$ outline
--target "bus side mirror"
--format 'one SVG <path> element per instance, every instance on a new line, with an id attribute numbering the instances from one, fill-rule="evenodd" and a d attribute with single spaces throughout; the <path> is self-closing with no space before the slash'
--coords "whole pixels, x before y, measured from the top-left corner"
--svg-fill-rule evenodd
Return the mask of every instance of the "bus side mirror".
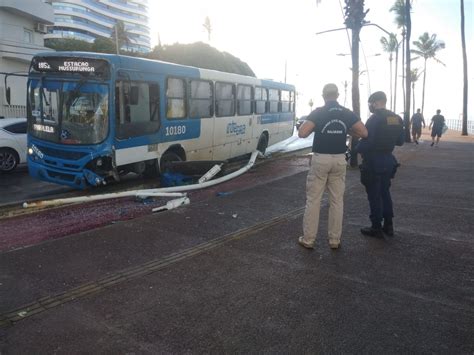
<path id="1" fill-rule="evenodd" d="M 130 105 L 137 105 L 139 100 L 139 87 L 137 86 L 133 86 L 131 87 L 130 96 Z"/>
<path id="2" fill-rule="evenodd" d="M 10 87 L 6 87 L 6 91 L 5 96 L 6 94 L 6 100 L 9 106 L 11 103 L 11 89 Z"/>

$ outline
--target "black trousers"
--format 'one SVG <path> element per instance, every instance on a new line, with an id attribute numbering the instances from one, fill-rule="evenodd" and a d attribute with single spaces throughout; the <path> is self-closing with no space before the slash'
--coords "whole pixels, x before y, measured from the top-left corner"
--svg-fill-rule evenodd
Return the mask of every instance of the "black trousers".
<path id="1" fill-rule="evenodd" d="M 366 172 L 368 175 L 363 183 L 366 190 L 370 208 L 370 219 L 372 223 L 372 227 L 380 228 L 383 220 L 387 223 L 391 223 L 393 216 L 393 206 L 390 191 L 392 173 L 386 173 L 378 174 L 371 172 Z"/>

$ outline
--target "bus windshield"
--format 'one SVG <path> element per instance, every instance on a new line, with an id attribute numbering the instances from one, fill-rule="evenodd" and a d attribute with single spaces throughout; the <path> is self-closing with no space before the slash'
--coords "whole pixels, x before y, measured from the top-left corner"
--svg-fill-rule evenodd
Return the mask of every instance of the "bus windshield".
<path id="1" fill-rule="evenodd" d="M 67 144 L 98 144 L 106 139 L 108 131 L 108 113 L 109 103 L 108 86 L 104 84 L 92 83 L 84 80 L 72 81 L 65 81 L 41 79 L 32 79 L 29 84 L 29 113 L 28 117 L 29 125 L 29 132 L 35 137 L 56 143 Z"/>

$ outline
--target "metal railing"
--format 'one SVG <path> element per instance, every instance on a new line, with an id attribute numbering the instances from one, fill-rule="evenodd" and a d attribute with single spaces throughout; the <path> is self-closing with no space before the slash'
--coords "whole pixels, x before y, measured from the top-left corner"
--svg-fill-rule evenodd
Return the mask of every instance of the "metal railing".
<path id="1" fill-rule="evenodd" d="M 447 119 L 446 122 L 447 127 L 452 130 L 461 132 L 462 130 L 462 120 L 458 119 Z M 468 120 L 467 123 L 467 129 L 469 134 L 474 134 L 474 121 L 470 120 Z"/>
<path id="2" fill-rule="evenodd" d="M 1 105 L 0 108 L 0 117 L 6 117 L 4 118 L 13 117 L 26 117 L 26 106 L 22 105 Z"/>

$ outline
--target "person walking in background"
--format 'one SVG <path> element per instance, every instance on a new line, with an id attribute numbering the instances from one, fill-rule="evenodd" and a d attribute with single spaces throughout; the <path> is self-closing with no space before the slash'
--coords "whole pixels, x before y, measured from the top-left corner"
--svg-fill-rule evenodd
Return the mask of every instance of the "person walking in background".
<path id="1" fill-rule="evenodd" d="M 417 112 L 413 115 L 411 119 L 412 133 L 413 140 L 417 145 L 422 132 L 422 124 L 424 129 L 426 126 L 423 115 L 421 114 L 421 110 L 417 108 Z"/>
<path id="2" fill-rule="evenodd" d="M 339 95 L 337 86 L 333 84 L 324 85 L 322 96 L 326 104 L 312 111 L 300 128 L 298 134 L 300 138 L 305 138 L 314 132 L 313 145 L 312 149 L 313 153 L 310 170 L 307 177 L 307 186 L 306 207 L 303 222 L 303 235 L 297 240 L 302 247 L 313 249 L 319 225 L 319 219 L 321 199 L 324 191 L 327 186 L 329 198 L 328 237 L 330 248 L 339 249 L 342 230 L 343 208 L 343 199 L 345 187 L 346 163 L 345 157 L 347 133 L 359 137 L 367 137 L 367 131 L 360 119 L 350 110 L 340 105 L 337 101 Z"/>
<path id="3" fill-rule="evenodd" d="M 435 138 L 436 136 L 436 147 L 438 147 L 438 144 L 443 132 L 443 128 L 445 124 L 445 120 L 444 116 L 440 114 L 442 110 L 438 109 L 436 112 L 436 115 L 433 116 L 429 127 L 430 128 L 432 129 L 431 133 L 432 141 L 431 146 L 432 148 L 435 143 Z"/>
<path id="4" fill-rule="evenodd" d="M 372 114 L 367 121 L 366 125 L 368 132 L 368 138 L 361 140 L 356 148 L 357 152 L 361 153 L 363 160 L 360 166 L 361 174 L 361 182 L 365 187 L 367 193 L 370 209 L 370 216 L 371 226 L 360 229 L 363 235 L 379 238 L 383 238 L 384 233 L 389 236 L 394 236 L 393 223 L 393 206 L 390 192 L 391 180 L 395 175 L 398 163 L 392 153 L 396 145 L 401 146 L 404 142 L 403 120 L 398 115 L 386 109 L 386 103 L 387 99 L 384 92 L 379 91 L 372 94 L 368 99 L 369 109 Z"/>

